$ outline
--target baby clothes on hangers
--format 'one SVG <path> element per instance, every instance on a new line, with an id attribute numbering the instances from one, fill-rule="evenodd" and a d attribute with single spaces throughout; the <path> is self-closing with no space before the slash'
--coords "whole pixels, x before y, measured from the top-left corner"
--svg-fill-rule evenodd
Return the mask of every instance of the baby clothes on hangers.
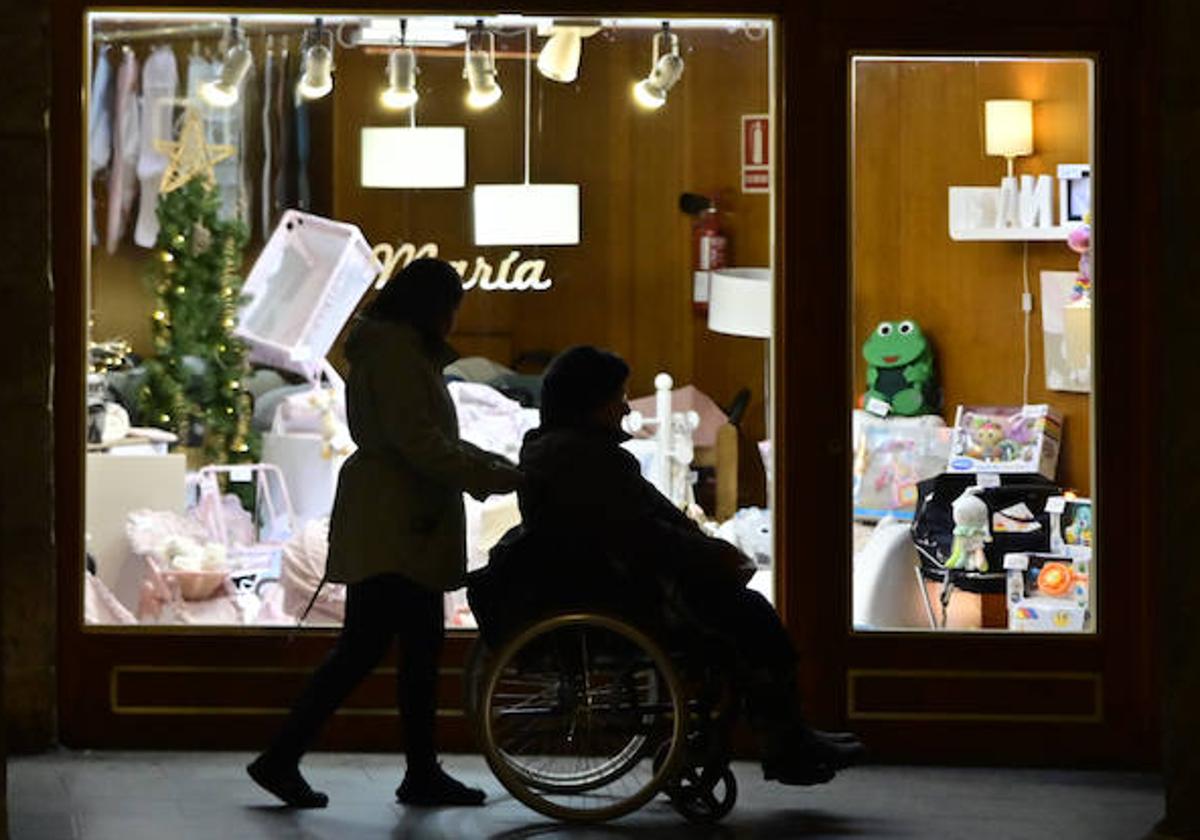
<path id="1" fill-rule="evenodd" d="M 125 232 L 136 191 L 136 166 L 139 144 L 138 60 L 132 49 L 123 46 L 123 55 L 117 75 L 114 110 L 112 163 L 109 175 L 108 215 L 106 234 L 106 251 L 111 254 L 115 252 Z"/>
<path id="2" fill-rule="evenodd" d="M 178 71 L 174 50 L 168 46 L 160 46 L 155 48 L 143 65 L 142 82 L 140 149 L 137 165 L 137 176 L 140 181 L 139 209 L 134 232 L 134 242 L 145 249 L 154 247 L 158 234 L 157 203 L 162 176 L 168 165 L 168 157 L 156 147 L 158 142 L 173 140 L 174 108 L 178 84 Z"/>
<path id="3" fill-rule="evenodd" d="M 294 97 L 294 139 L 296 191 L 295 189 L 296 207 L 306 211 L 311 209 L 311 190 L 308 175 L 308 165 L 311 144 L 310 115 L 312 104 L 308 99 L 296 93 Z"/>
<path id="4" fill-rule="evenodd" d="M 113 106 L 112 69 L 108 45 L 101 45 L 97 52 L 89 103 L 88 132 L 89 164 L 89 181 L 91 241 L 94 246 L 98 243 L 93 193 L 95 176 L 110 164 L 112 150 L 112 110 Z"/>
<path id="5" fill-rule="evenodd" d="M 275 145 L 275 158 L 273 192 L 275 220 L 294 203 L 294 186 L 290 175 L 293 165 L 293 133 L 291 123 L 294 109 L 293 100 L 296 81 L 296 74 L 286 39 L 280 56 L 276 82 L 275 119 L 277 141 Z"/>
<path id="6" fill-rule="evenodd" d="M 237 152 L 237 218 L 245 224 L 248 232 L 253 225 L 255 204 L 257 199 L 251 167 L 253 154 L 252 146 L 255 140 L 254 133 L 257 129 L 255 118 L 259 108 L 259 90 L 256 77 L 258 69 L 252 60 L 241 88 L 241 113 Z"/>
<path id="7" fill-rule="evenodd" d="M 272 122 L 275 76 L 277 72 L 274 39 L 273 35 L 267 35 L 266 40 L 263 80 L 262 111 L 263 163 L 262 167 L 260 212 L 262 237 L 264 241 L 268 239 L 272 232 L 273 207 L 272 194 L 273 176 L 272 172 L 273 158 L 273 141 Z"/>

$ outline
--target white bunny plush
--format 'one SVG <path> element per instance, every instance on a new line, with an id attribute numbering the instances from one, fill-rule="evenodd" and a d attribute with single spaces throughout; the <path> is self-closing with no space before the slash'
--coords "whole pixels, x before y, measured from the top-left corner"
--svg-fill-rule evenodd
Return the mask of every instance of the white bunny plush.
<path id="1" fill-rule="evenodd" d="M 983 548 L 984 544 L 991 541 L 988 519 L 989 512 L 986 503 L 976 494 L 976 488 L 968 488 L 951 504 L 955 526 L 952 552 L 945 564 L 947 568 L 984 572 L 988 571 L 988 563 Z"/>

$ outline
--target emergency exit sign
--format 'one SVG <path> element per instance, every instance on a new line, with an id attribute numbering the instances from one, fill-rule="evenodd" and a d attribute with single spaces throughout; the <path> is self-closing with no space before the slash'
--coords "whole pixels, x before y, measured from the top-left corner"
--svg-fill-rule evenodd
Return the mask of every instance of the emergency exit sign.
<path id="1" fill-rule="evenodd" d="M 742 115 L 741 128 L 741 188 L 743 193 L 768 193 L 770 189 L 770 174 L 771 170 L 770 151 L 770 130 L 769 115 L 764 114 Z"/>

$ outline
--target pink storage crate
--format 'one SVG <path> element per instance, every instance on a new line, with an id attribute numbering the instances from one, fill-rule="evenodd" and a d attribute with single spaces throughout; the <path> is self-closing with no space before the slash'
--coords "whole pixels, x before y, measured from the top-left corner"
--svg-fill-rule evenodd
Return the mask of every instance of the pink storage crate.
<path id="1" fill-rule="evenodd" d="M 249 300 L 242 307 L 234 333 L 249 344 L 251 361 L 292 371 L 314 380 L 328 368 L 325 356 L 382 267 L 358 227 L 294 210 L 287 210 L 248 275 L 243 291 Z"/>

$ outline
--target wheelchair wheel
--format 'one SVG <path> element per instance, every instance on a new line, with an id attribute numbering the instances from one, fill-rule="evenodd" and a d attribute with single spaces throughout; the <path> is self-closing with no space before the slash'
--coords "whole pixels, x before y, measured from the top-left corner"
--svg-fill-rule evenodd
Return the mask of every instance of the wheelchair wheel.
<path id="1" fill-rule="evenodd" d="M 674 808 L 690 822 L 708 824 L 718 822 L 731 811 L 737 800 L 737 786 L 736 779 L 730 767 L 726 765 L 722 768 L 686 768 L 674 782 L 670 783 L 667 790 Z"/>
<path id="2" fill-rule="evenodd" d="M 602 821 L 631 813 L 653 797 L 676 772 L 682 756 L 687 713 L 677 674 L 660 646 L 629 623 L 603 615 L 578 613 L 555 616 L 535 624 L 508 642 L 492 659 L 478 697 L 479 742 L 494 773 L 515 798 L 542 814 L 567 821 Z M 650 759 L 657 751 L 662 757 L 660 761 Z"/>

